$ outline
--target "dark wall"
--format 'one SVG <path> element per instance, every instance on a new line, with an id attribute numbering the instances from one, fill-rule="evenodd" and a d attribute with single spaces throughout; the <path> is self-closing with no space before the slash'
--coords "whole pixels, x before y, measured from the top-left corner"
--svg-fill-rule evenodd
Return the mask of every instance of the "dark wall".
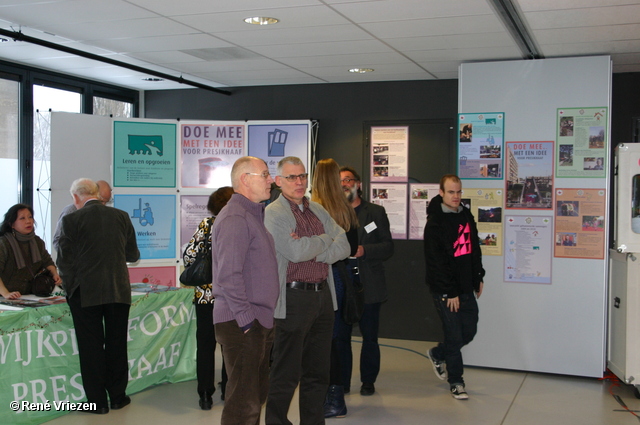
<path id="1" fill-rule="evenodd" d="M 370 83 L 270 86 L 230 88 L 231 97 L 199 89 L 149 91 L 145 92 L 145 117 L 163 119 L 175 118 L 213 120 L 276 120 L 313 119 L 319 121 L 317 159 L 332 157 L 341 165 L 350 165 L 361 171 L 363 178 L 368 169 L 364 130 L 370 123 L 396 125 L 404 123 L 415 127 L 416 131 L 410 131 L 411 152 L 410 171 L 413 177 L 425 182 L 437 182 L 443 172 L 455 172 L 453 137 L 448 136 L 448 128 L 454 125 L 457 117 L 458 81 L 454 80 Z M 382 307 L 380 336 L 384 337 L 426 340 L 438 340 L 441 336 L 440 324 L 424 283 L 424 267 L 421 241 L 396 241 L 396 253 L 386 264 L 386 272 L 389 289 L 389 301 Z M 424 170 L 432 170 L 432 176 Z"/>
<path id="2" fill-rule="evenodd" d="M 276 120 L 313 119 L 319 121 L 317 159 L 332 157 L 341 165 L 350 165 L 361 171 L 364 179 L 368 170 L 365 128 L 371 125 L 410 125 L 410 171 L 413 177 L 423 182 L 437 182 L 441 174 L 455 171 L 453 138 L 448 132 L 457 120 L 458 80 L 374 83 L 272 86 L 229 88 L 233 95 L 229 96 L 198 89 L 151 91 L 145 92 L 145 117 L 163 119 L 175 118 L 213 120 Z M 440 324 L 424 283 L 424 267 L 421 241 L 396 241 L 396 254 L 385 264 L 389 291 L 389 301 L 382 306 L 380 337 L 426 340 L 439 340 L 441 336 Z"/>

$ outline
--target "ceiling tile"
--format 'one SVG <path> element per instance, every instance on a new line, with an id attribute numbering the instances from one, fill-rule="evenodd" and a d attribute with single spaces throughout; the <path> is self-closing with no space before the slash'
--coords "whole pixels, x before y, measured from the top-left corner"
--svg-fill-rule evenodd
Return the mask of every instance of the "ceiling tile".
<path id="1" fill-rule="evenodd" d="M 559 28 L 594 27 L 610 25 L 631 24 L 640 23 L 640 4 L 614 7 L 603 7 L 553 11 L 528 12 L 524 14 L 529 25 L 533 30 L 542 29 Z"/>

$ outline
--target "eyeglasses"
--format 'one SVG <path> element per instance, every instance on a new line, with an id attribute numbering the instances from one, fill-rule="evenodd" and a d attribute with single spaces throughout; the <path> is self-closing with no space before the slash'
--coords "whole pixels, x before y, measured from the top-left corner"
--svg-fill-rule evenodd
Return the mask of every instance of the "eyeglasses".
<path id="1" fill-rule="evenodd" d="M 270 177 L 270 173 L 269 171 L 265 171 L 261 173 L 257 173 L 247 172 L 244 174 L 260 176 L 266 179 Z"/>
<path id="2" fill-rule="evenodd" d="M 353 178 L 345 178 L 341 180 L 342 183 L 346 183 L 348 184 L 352 182 L 353 181 L 358 181 L 357 179 Z"/>
<path id="3" fill-rule="evenodd" d="M 308 173 L 305 173 L 297 175 L 279 176 L 286 179 L 287 181 L 292 182 L 296 182 L 299 177 L 301 181 L 306 181 L 308 178 Z"/>

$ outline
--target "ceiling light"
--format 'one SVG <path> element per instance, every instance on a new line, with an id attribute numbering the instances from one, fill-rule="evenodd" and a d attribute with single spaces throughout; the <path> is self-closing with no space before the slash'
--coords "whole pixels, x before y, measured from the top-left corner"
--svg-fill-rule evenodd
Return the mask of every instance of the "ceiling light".
<path id="1" fill-rule="evenodd" d="M 270 17 L 249 17 L 244 19 L 245 22 L 249 24 L 260 25 L 266 25 L 278 23 L 279 21 L 278 19 Z"/>
<path id="2" fill-rule="evenodd" d="M 348 72 L 355 73 L 365 73 L 372 72 L 375 70 L 371 68 L 353 68 L 348 70 L 350 71 Z"/>
<path id="3" fill-rule="evenodd" d="M 153 82 L 157 82 L 164 81 L 164 79 L 160 78 L 150 77 L 149 77 L 141 79 L 144 81 Z"/>

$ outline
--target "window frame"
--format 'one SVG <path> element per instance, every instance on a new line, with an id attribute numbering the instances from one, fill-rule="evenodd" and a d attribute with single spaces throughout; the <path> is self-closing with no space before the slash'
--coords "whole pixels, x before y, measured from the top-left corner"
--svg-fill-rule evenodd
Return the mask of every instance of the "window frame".
<path id="1" fill-rule="evenodd" d="M 32 162 L 34 145 L 33 140 L 34 123 L 33 90 L 33 85 L 41 85 L 52 88 L 75 92 L 81 94 L 81 113 L 93 114 L 93 97 L 96 96 L 132 104 L 132 117 L 138 117 L 140 108 L 140 91 L 116 86 L 87 79 L 71 76 L 64 74 L 0 60 L 0 78 L 20 82 L 19 92 L 18 159 L 18 199 L 20 203 L 32 204 L 34 195 L 33 166 Z"/>

